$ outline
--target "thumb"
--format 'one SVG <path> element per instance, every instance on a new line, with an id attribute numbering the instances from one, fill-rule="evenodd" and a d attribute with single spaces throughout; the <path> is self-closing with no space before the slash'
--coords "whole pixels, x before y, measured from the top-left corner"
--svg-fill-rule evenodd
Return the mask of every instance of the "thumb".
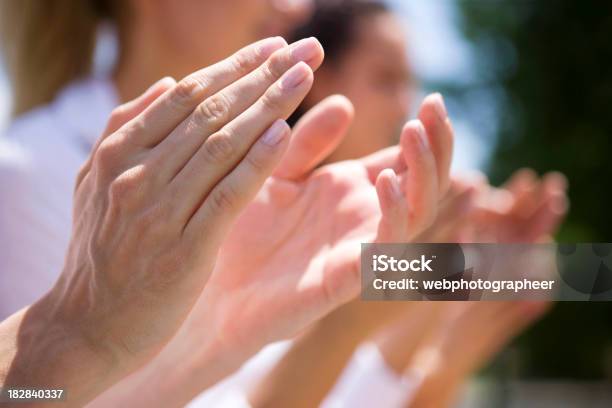
<path id="1" fill-rule="evenodd" d="M 324 99 L 302 117 L 294 128 L 292 139 L 283 159 L 273 175 L 284 179 L 295 180 L 305 176 L 322 162 L 330 153 L 334 151 L 343 139 L 354 116 L 354 110 L 350 100 L 337 94 Z"/>

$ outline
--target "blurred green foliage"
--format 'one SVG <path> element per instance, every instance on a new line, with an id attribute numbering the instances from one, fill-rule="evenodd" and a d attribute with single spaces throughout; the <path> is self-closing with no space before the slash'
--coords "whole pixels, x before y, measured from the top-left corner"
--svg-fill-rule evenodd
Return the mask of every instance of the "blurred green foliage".
<path id="1" fill-rule="evenodd" d="M 496 146 L 487 172 L 494 183 L 500 183 L 519 167 L 528 166 L 541 173 L 552 170 L 562 171 L 569 178 L 571 207 L 569 215 L 558 236 L 558 240 L 569 242 L 608 242 L 612 241 L 612 114 L 612 2 L 601 0 L 464 0 L 459 3 L 459 23 L 466 37 L 473 46 L 476 69 L 472 79 L 442 86 L 456 106 L 471 107 L 467 113 L 476 123 L 489 120 L 492 111 L 498 119 L 498 125 L 486 136 L 495 138 Z M 560 303 L 545 319 L 518 340 L 521 358 L 519 370 L 522 376 L 591 379 L 612 376 L 612 303 Z"/>

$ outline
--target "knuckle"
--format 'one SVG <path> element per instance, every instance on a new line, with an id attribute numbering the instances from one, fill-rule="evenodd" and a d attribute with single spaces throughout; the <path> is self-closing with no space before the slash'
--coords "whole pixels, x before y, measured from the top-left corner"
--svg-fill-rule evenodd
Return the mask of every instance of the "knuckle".
<path id="1" fill-rule="evenodd" d="M 239 197 L 238 191 L 230 185 L 226 185 L 216 189 L 212 192 L 210 197 L 211 201 L 211 207 L 214 214 L 218 215 L 224 213 L 233 211 L 236 207 Z"/>
<path id="2" fill-rule="evenodd" d="M 139 202 L 139 198 L 141 197 L 143 181 L 145 178 L 145 171 L 143 166 L 139 166 L 128 170 L 120 175 L 111 182 L 109 186 L 109 201 L 112 205 L 120 207 L 130 207 L 135 203 Z"/>
<path id="3" fill-rule="evenodd" d="M 268 159 L 267 161 L 268 156 L 264 153 L 260 151 L 261 152 L 252 152 L 245 157 L 246 163 L 250 166 L 252 170 L 258 173 L 263 171 L 267 169 L 268 165 Z"/>
<path id="4" fill-rule="evenodd" d="M 277 52 L 271 56 L 268 62 L 263 67 L 264 75 L 272 81 L 274 81 L 281 77 L 285 70 L 287 64 L 286 63 L 285 54 L 281 52 Z"/>
<path id="5" fill-rule="evenodd" d="M 235 149 L 230 135 L 222 132 L 220 132 L 211 136 L 204 142 L 203 147 L 205 154 L 211 163 L 218 164 L 223 162 L 231 158 Z"/>
<path id="6" fill-rule="evenodd" d="M 261 98 L 261 103 L 264 109 L 273 112 L 278 112 L 283 110 L 283 104 L 280 97 L 278 93 L 272 90 L 268 90 Z"/>
<path id="7" fill-rule="evenodd" d="M 110 119 L 116 119 L 122 117 L 125 111 L 125 106 L 123 105 L 119 105 L 112 110 L 110 115 Z"/>
<path id="8" fill-rule="evenodd" d="M 120 147 L 113 139 L 109 137 L 101 143 L 94 155 L 94 161 L 98 170 L 107 170 L 115 165 L 119 159 Z"/>
<path id="9" fill-rule="evenodd" d="M 176 84 L 170 94 L 170 100 L 172 105 L 182 110 L 188 108 L 192 107 L 199 102 L 200 99 L 206 88 L 206 86 L 201 79 L 193 75 L 185 78 Z"/>
<path id="10" fill-rule="evenodd" d="M 125 181 L 121 178 L 113 180 L 109 186 L 109 201 L 116 205 L 125 202 L 129 194 L 130 194 L 131 184 Z"/>
<path id="11" fill-rule="evenodd" d="M 255 56 L 252 52 L 244 51 L 243 52 L 239 52 L 234 55 L 231 59 L 231 63 L 233 68 L 236 73 L 243 75 L 249 72 L 251 68 L 254 64 Z"/>
<path id="12" fill-rule="evenodd" d="M 123 123 L 125 115 L 126 115 L 126 108 L 122 105 L 116 107 L 111 113 L 107 124 L 107 128 L 115 129 L 119 127 Z"/>
<path id="13" fill-rule="evenodd" d="M 194 114 L 194 119 L 199 126 L 205 126 L 211 123 L 221 124 L 227 121 L 229 117 L 230 107 L 229 101 L 227 99 L 223 94 L 217 94 L 205 100 L 202 104 L 200 104 L 197 110 Z"/>
<path id="14" fill-rule="evenodd" d="M 147 133 L 148 129 L 146 122 L 141 118 L 136 118 L 124 124 L 123 124 L 119 131 L 125 135 L 126 135 L 126 140 L 129 141 L 137 139 L 129 135 L 142 135 Z"/>

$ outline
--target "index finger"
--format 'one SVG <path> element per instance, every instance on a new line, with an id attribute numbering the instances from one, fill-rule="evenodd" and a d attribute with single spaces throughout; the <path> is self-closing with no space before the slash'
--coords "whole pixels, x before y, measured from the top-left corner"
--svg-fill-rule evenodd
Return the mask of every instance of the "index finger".
<path id="1" fill-rule="evenodd" d="M 282 37 L 275 37 L 259 41 L 244 48 L 228 58 L 220 62 L 191 74 L 180 81 L 135 119 L 132 130 L 135 134 L 131 137 L 135 144 L 144 147 L 153 147 L 166 137 L 170 132 L 191 114 L 196 107 L 206 99 L 254 70 L 265 62 L 273 52 L 288 45 Z M 142 128 L 146 122 L 146 131 Z"/>

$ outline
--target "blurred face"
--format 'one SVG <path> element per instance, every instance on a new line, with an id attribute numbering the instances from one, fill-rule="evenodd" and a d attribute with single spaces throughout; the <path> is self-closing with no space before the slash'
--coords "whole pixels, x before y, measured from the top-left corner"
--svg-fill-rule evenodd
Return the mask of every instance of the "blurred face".
<path id="1" fill-rule="evenodd" d="M 390 13 L 380 13 L 365 18 L 359 22 L 357 39 L 350 50 L 343 58 L 339 65 L 324 65 L 317 75 L 314 87 L 308 101 L 309 106 L 331 94 L 339 93 L 348 97 L 355 106 L 355 120 L 346 138 L 333 155 L 329 157 L 329 162 L 358 158 L 387 147 L 397 142 L 401 129 L 409 113 L 413 86 L 411 72 L 407 61 L 405 36 L 399 20 Z"/>
<path id="2" fill-rule="evenodd" d="M 311 0 L 133 0 L 135 19 L 141 26 L 146 27 L 142 42 L 148 44 L 136 44 L 142 46 L 155 47 L 158 54 L 162 52 L 161 58 L 177 66 L 169 72 L 183 71 L 185 73 L 219 60 L 248 44 L 266 37 L 286 34 L 292 27 L 308 17 L 311 10 Z"/>

